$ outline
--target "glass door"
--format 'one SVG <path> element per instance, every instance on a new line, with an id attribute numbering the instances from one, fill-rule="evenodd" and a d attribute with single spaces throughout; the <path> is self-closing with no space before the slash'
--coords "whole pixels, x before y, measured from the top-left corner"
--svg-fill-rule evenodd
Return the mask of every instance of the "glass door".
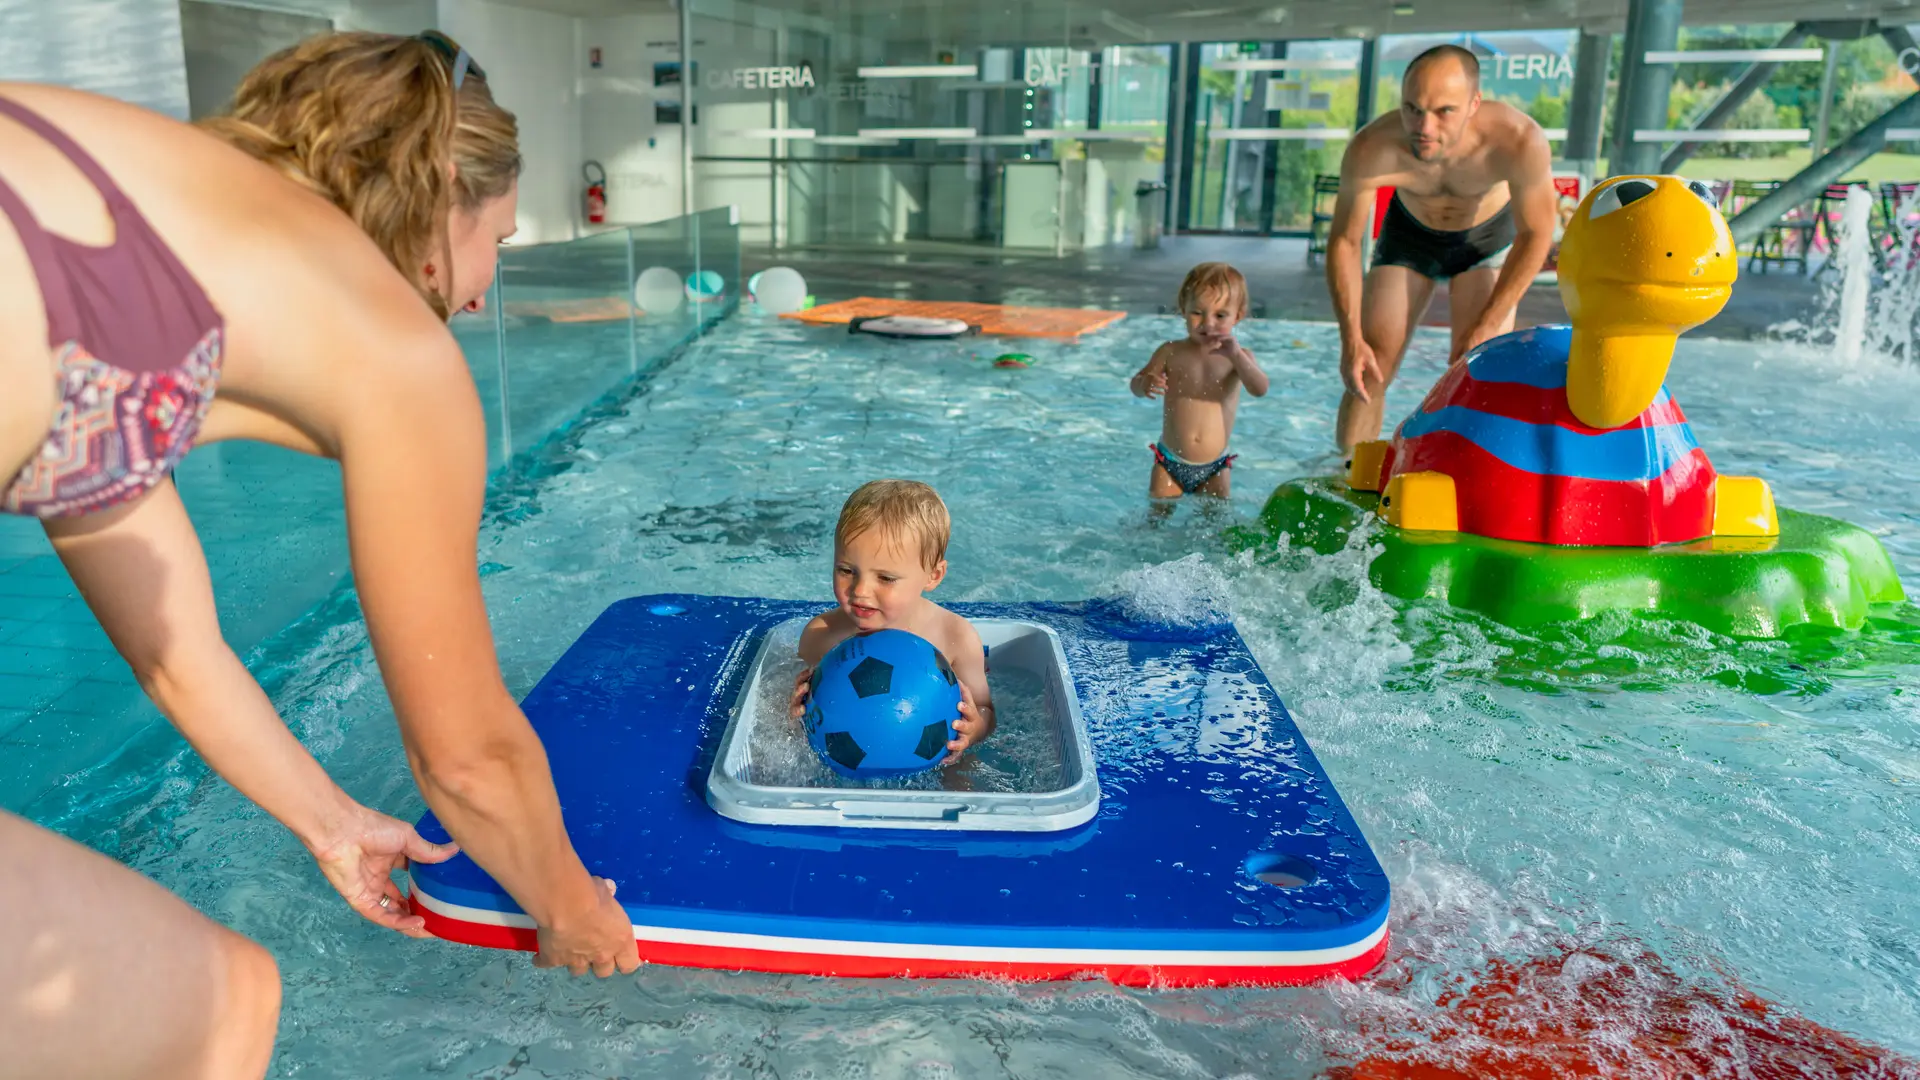
<path id="1" fill-rule="evenodd" d="M 1182 231 L 1268 235 L 1305 229 L 1311 217 L 1313 177 L 1320 172 L 1337 172 L 1339 157 L 1355 124 L 1362 43 L 1356 40 L 1331 41 L 1204 43 L 1189 45 L 1185 75 L 1188 99 L 1177 205 Z"/>
<path id="2" fill-rule="evenodd" d="M 1267 220 L 1273 232 L 1305 232 L 1315 212 L 1314 177 L 1338 174 L 1347 139 L 1357 129 L 1361 64 L 1364 42 L 1355 39 L 1290 42 L 1284 60 L 1291 66 L 1276 72 L 1268 88 L 1274 126 L 1284 138 L 1274 144 L 1281 152 L 1276 156 L 1273 189 Z"/>
<path id="3" fill-rule="evenodd" d="M 1204 43 L 1189 45 L 1188 92 L 1190 96 L 1179 222 L 1182 231 L 1215 232 L 1260 232 L 1259 208 L 1263 200 L 1262 182 L 1268 144 L 1238 137 L 1249 127 L 1266 127 L 1264 110 L 1257 110 L 1255 94 L 1265 92 L 1266 73 L 1251 69 L 1253 60 L 1268 59 L 1276 47 L 1270 43 Z"/>

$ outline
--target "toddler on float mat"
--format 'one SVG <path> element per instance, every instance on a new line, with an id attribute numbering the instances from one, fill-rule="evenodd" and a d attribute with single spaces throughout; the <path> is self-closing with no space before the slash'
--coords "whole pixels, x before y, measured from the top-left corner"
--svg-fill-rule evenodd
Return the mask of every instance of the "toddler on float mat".
<path id="1" fill-rule="evenodd" d="M 813 671 L 829 651 L 852 635 L 886 629 L 906 630 L 928 641 L 944 656 L 958 679 L 961 695 L 960 716 L 953 726 L 957 738 L 948 743 L 948 762 L 992 734 L 996 717 L 987 682 L 984 646 L 968 620 L 939 606 L 923 595 L 939 585 L 947 573 L 945 550 L 952 531 L 947 507 L 930 486 L 916 481 L 885 479 L 865 483 L 846 500 L 836 527 L 833 576 L 834 594 L 839 606 L 811 620 L 800 635 L 799 654 L 806 667 L 797 678 L 790 706 L 792 717 L 800 718 Z"/>

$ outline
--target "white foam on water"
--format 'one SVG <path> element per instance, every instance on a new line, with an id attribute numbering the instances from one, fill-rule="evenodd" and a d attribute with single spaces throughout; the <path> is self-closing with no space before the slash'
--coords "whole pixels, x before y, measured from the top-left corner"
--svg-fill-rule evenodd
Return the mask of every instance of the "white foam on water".
<path id="1" fill-rule="evenodd" d="M 1841 264 L 1842 286 L 1838 304 L 1838 319 L 1836 334 L 1839 358 L 1843 364 L 1857 364 L 1866 348 L 1868 305 L 1871 290 L 1872 258 L 1869 246 L 1874 240 L 1870 226 L 1874 198 L 1865 188 L 1849 187 L 1841 215 L 1838 258 Z"/>
<path id="2" fill-rule="evenodd" d="M 1232 618 L 1232 604 L 1228 583 L 1219 570 L 1198 552 L 1174 560 L 1128 571 L 1118 578 L 1116 585 L 1122 609 L 1127 616 L 1138 621 L 1180 627 L 1202 627 L 1223 624 Z"/>
<path id="3" fill-rule="evenodd" d="M 1920 195 L 1894 205 L 1892 221 L 1884 223 L 1885 236 L 1876 235 L 1872 222 L 1876 197 L 1864 188 L 1850 187 L 1841 210 L 1837 241 L 1828 265 L 1838 272 L 1824 276 L 1815 313 L 1808 320 L 1790 319 L 1769 327 L 1769 335 L 1789 347 L 1783 355 L 1832 370 L 1851 385 L 1883 376 L 1912 378 L 1920 369 L 1920 352 L 1916 352 L 1916 324 L 1920 322 L 1920 261 L 1914 254 L 1920 244 Z M 1763 359 L 1755 357 L 1753 367 L 1762 368 Z"/>

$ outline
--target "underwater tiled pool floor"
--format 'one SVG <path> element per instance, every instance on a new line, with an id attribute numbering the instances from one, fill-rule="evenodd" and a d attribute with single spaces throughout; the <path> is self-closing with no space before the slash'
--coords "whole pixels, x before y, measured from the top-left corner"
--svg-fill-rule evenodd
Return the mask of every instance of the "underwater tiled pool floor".
<path id="1" fill-rule="evenodd" d="M 81 597 L 36 520 L 0 515 L 0 809 L 21 811 L 65 780 L 106 760 L 147 726 L 162 720 Z M 241 657 L 314 607 L 348 576 L 348 556 L 339 471 L 336 464 L 257 444 L 231 443 L 196 450 L 173 475 L 202 540 L 224 635 Z M 501 437 L 499 346 L 489 316 L 455 324 L 489 425 L 489 468 L 562 426 L 605 391 L 671 354 L 693 331 L 689 318 L 646 320 L 630 331 L 626 322 L 565 324 L 528 319 L 506 325 L 505 347 L 512 359 L 509 442 Z"/>
<path id="2" fill-rule="evenodd" d="M 104 759 L 136 731 L 160 717 L 84 601 L 35 520 L 0 517 L 0 808 L 21 809 L 50 784 Z M 209 450 L 183 464 L 175 475 L 191 512 L 207 537 L 205 546 L 227 639 L 242 651 L 288 623 L 332 589 L 346 569 L 336 467 L 262 447 L 234 446 Z"/>

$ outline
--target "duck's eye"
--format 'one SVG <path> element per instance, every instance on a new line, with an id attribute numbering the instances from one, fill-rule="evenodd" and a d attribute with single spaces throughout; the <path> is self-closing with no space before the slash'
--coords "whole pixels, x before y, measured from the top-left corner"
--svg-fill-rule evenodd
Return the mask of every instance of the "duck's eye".
<path id="1" fill-rule="evenodd" d="M 1686 188 L 1704 202 L 1710 208 L 1718 210 L 1718 201 L 1711 188 L 1704 182 L 1697 180 L 1684 181 Z"/>
<path id="2" fill-rule="evenodd" d="M 1589 209 L 1589 220 L 1596 219 L 1655 192 L 1655 185 L 1648 181 L 1637 179 L 1626 179 L 1612 183 L 1597 192 Z"/>

